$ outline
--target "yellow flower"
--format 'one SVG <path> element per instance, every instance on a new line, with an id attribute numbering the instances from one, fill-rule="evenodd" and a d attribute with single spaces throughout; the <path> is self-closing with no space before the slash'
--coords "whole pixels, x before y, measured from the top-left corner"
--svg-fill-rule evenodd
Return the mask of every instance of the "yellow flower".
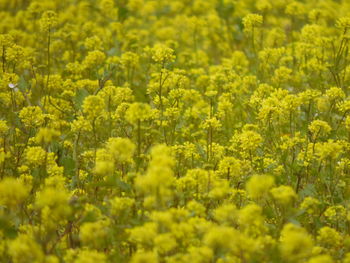
<path id="1" fill-rule="evenodd" d="M 335 229 L 325 226 L 319 230 L 317 238 L 317 242 L 322 246 L 328 248 L 330 248 L 339 249 L 342 243 L 343 238 L 341 236 Z"/>
<path id="2" fill-rule="evenodd" d="M 8 132 L 9 128 L 6 121 L 4 120 L 0 120 L 0 135 L 4 135 Z"/>
<path id="3" fill-rule="evenodd" d="M 134 103 L 130 105 L 131 106 L 127 109 L 125 117 L 127 119 L 126 120 L 132 124 L 137 125 L 139 121 L 142 122 L 148 120 L 152 118 L 152 111 L 149 105 L 144 103 Z"/>
<path id="4" fill-rule="evenodd" d="M 229 227 L 219 226 L 213 226 L 213 227 L 209 229 L 209 230 L 204 237 L 204 244 L 211 248 L 214 251 L 225 253 L 232 251 L 237 242 L 238 241 L 234 242 L 239 234 L 237 230 L 233 228 Z M 227 240 L 231 240 L 231 242 L 227 242 Z"/>
<path id="5" fill-rule="evenodd" d="M 315 120 L 310 124 L 309 124 L 308 128 L 311 133 L 312 133 L 313 137 L 313 139 L 315 139 L 319 136 L 321 136 L 328 135 L 331 131 L 332 129 L 327 122 L 320 120 Z"/>
<path id="6" fill-rule="evenodd" d="M 53 129 L 49 128 L 40 128 L 35 138 L 36 141 L 41 144 L 43 143 L 47 143 L 46 144 L 51 142 L 61 134 L 57 131 Z"/>
<path id="7" fill-rule="evenodd" d="M 27 107 L 23 107 L 19 114 L 19 116 L 21 120 L 25 126 L 30 128 L 31 127 L 36 128 L 44 124 L 44 115 L 40 107 L 36 106 L 29 106 Z"/>
<path id="8" fill-rule="evenodd" d="M 156 253 L 152 252 L 139 252 L 135 254 L 134 254 L 130 262 L 133 263 L 157 263 L 159 262 Z"/>
<path id="9" fill-rule="evenodd" d="M 47 158 L 47 152 L 42 148 L 38 146 L 33 146 L 35 147 L 28 147 L 25 152 L 26 159 L 28 164 L 34 166 L 38 166 L 42 165 L 46 162 Z"/>
<path id="10" fill-rule="evenodd" d="M 6 177 L 6 178 L 0 181 L 0 204 L 6 206 L 10 208 L 14 208 L 18 205 L 24 202 L 25 200 L 29 195 L 29 191 L 30 189 L 21 181 L 17 179 L 9 177 Z"/>
<path id="11" fill-rule="evenodd" d="M 249 33 L 253 32 L 254 28 L 261 26 L 263 22 L 263 18 L 261 15 L 255 14 L 248 14 L 248 15 L 244 17 L 242 22 L 244 27 L 244 31 L 247 33 Z"/>
<path id="12" fill-rule="evenodd" d="M 287 5 L 286 10 L 285 9 L 286 14 L 290 15 L 299 16 L 304 14 L 305 12 L 305 8 L 303 4 L 299 2 L 295 1 L 292 1 L 291 3 Z"/>
<path id="13" fill-rule="evenodd" d="M 316 144 L 315 153 L 316 156 L 322 161 L 324 161 L 328 159 L 336 159 L 344 152 L 344 148 L 345 148 L 344 142 L 340 141 L 335 141 L 330 139 L 327 142 L 321 143 Z"/>
<path id="14" fill-rule="evenodd" d="M 94 172 L 101 177 L 109 175 L 112 175 L 115 170 L 115 164 L 113 158 L 113 156 L 105 149 L 98 149 L 96 153 L 96 160 Z"/>
<path id="15" fill-rule="evenodd" d="M 334 262 L 331 256 L 327 255 L 321 255 L 317 256 L 310 258 L 311 259 L 306 262 L 308 263 L 332 263 Z"/>
<path id="16" fill-rule="evenodd" d="M 347 215 L 347 211 L 345 207 L 341 205 L 334 205 L 336 206 L 331 206 L 327 208 L 324 212 L 324 216 L 331 221 L 335 222 L 339 220 L 344 220 L 344 217 L 345 219 Z"/>
<path id="17" fill-rule="evenodd" d="M 306 230 L 290 223 L 283 226 L 281 233 L 280 242 L 280 250 L 284 260 L 294 262 L 299 262 L 300 260 L 304 260 L 310 256 L 311 256 L 313 245 L 313 241 L 310 235 L 307 234 Z"/>
<path id="18" fill-rule="evenodd" d="M 154 241 L 155 245 L 155 247 L 160 254 L 163 254 L 168 253 L 175 249 L 176 249 L 177 245 L 176 239 L 174 237 L 171 233 L 163 233 L 165 234 L 161 234 L 157 235 Z"/>
<path id="19" fill-rule="evenodd" d="M 246 185 L 246 188 L 248 195 L 254 199 L 264 198 L 262 197 L 267 196 L 270 190 L 274 185 L 274 177 L 266 175 L 253 175 L 249 180 Z"/>
<path id="20" fill-rule="evenodd" d="M 102 51 L 96 50 L 92 51 L 89 51 L 88 55 L 85 58 L 82 64 L 85 68 L 90 69 L 95 69 L 100 66 L 105 62 L 106 58 L 105 54 Z"/>
<path id="21" fill-rule="evenodd" d="M 132 161 L 132 158 L 135 150 L 135 146 L 130 139 L 126 138 L 109 138 L 106 145 L 107 149 L 112 155 L 114 159 L 115 160 L 122 163 L 124 162 L 128 162 Z"/>
<path id="22" fill-rule="evenodd" d="M 239 211 L 239 215 L 238 220 L 239 224 L 246 227 L 259 227 L 263 226 L 264 222 L 264 217 L 262 213 L 262 208 L 259 206 L 253 203 L 254 204 L 249 204 L 244 207 Z"/>
<path id="23" fill-rule="evenodd" d="M 42 31 L 46 32 L 50 31 L 57 26 L 58 23 L 57 18 L 57 14 L 53 11 L 45 11 L 42 16 L 40 20 L 40 24 Z"/>
<path id="24" fill-rule="evenodd" d="M 162 44 L 157 44 L 151 49 L 152 59 L 156 62 L 162 64 L 172 62 L 175 60 L 174 52 L 175 51 L 170 48 Z"/>
<path id="25" fill-rule="evenodd" d="M 331 87 L 330 89 L 326 90 L 326 96 L 331 100 L 344 99 L 346 95 L 345 95 L 344 91 L 340 88 L 336 87 Z"/>
<path id="26" fill-rule="evenodd" d="M 83 112 L 89 120 L 94 120 L 97 118 L 102 116 L 104 112 L 105 108 L 104 100 L 100 97 L 95 95 L 90 95 L 85 98 L 82 106 L 83 110 Z"/>
<path id="27" fill-rule="evenodd" d="M 73 262 L 74 263 L 92 263 L 97 262 L 102 263 L 106 263 L 107 261 L 106 255 L 104 253 L 96 251 L 97 250 L 82 250 L 81 252 L 80 250 L 76 258 Z"/>
<path id="28" fill-rule="evenodd" d="M 223 224 L 226 224 L 231 225 L 235 223 L 237 223 L 238 217 L 238 209 L 232 204 L 225 204 L 219 207 L 214 210 L 214 216 L 215 220 Z"/>
<path id="29" fill-rule="evenodd" d="M 9 242 L 9 253 L 14 263 L 25 263 L 29 261 L 30 262 L 43 262 L 44 258 L 44 253 L 41 248 L 40 244 L 39 244 L 32 238 L 28 235 L 24 234 L 20 234 L 17 238 Z"/>
<path id="30" fill-rule="evenodd" d="M 312 215 L 317 212 L 321 203 L 320 202 L 320 201 L 312 197 L 306 197 L 303 201 L 300 206 L 303 210 L 304 208 L 308 214 Z"/>
<path id="31" fill-rule="evenodd" d="M 111 200 L 111 214 L 117 217 L 117 218 L 129 213 L 130 213 L 135 204 L 135 200 L 131 198 L 127 197 L 115 197 L 115 198 Z"/>
<path id="32" fill-rule="evenodd" d="M 109 227 L 110 225 L 110 221 L 106 219 L 102 219 L 95 222 L 87 222 L 83 224 L 80 228 L 80 233 L 79 235 L 80 239 L 84 245 L 84 246 L 88 246 L 88 247 L 97 249 L 102 248 L 106 246 L 108 242 L 108 237 L 110 229 Z"/>
<path id="33" fill-rule="evenodd" d="M 336 22 L 336 26 L 341 29 L 346 30 L 350 28 L 350 18 L 348 17 L 343 17 L 339 18 Z"/>
<path id="34" fill-rule="evenodd" d="M 282 186 L 276 187 L 271 189 L 270 191 L 274 199 L 279 203 L 286 206 L 290 205 L 297 197 L 297 195 L 293 189 L 292 187 L 283 185 Z"/>
<path id="35" fill-rule="evenodd" d="M 146 223 L 142 226 L 138 226 L 133 228 L 129 230 L 128 231 L 130 235 L 129 238 L 130 241 L 135 243 L 142 247 L 150 247 L 153 245 L 155 238 L 157 235 L 156 224 L 149 222 L 151 223 Z"/>

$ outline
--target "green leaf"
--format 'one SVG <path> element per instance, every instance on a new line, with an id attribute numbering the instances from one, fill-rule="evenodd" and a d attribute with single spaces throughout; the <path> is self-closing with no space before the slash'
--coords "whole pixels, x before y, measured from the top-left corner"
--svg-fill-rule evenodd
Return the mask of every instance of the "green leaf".
<path id="1" fill-rule="evenodd" d="M 10 223 L 11 221 L 5 216 L 0 216 L 0 230 L 4 233 L 5 237 L 10 238 L 15 238 L 17 235 L 17 231 L 15 227 Z"/>
<path id="2" fill-rule="evenodd" d="M 90 95 L 88 91 L 85 89 L 79 89 L 76 93 L 76 95 L 74 99 L 75 106 L 79 109 L 81 109 L 83 102 L 86 97 Z"/>
<path id="3" fill-rule="evenodd" d="M 73 174 L 75 169 L 75 163 L 73 159 L 74 158 L 68 157 L 70 156 L 66 156 L 60 159 L 62 160 L 60 162 L 64 168 L 64 172 L 66 175 Z"/>

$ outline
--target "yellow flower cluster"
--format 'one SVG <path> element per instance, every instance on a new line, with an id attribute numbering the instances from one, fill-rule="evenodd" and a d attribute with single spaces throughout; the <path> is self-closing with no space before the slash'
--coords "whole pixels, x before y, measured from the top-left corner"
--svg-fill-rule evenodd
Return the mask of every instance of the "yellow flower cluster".
<path id="1" fill-rule="evenodd" d="M 350 52 L 350 3 L 344 0 L 88 0 L 0 0 L 0 262 L 34 263 L 188 263 L 350 263 Z"/>

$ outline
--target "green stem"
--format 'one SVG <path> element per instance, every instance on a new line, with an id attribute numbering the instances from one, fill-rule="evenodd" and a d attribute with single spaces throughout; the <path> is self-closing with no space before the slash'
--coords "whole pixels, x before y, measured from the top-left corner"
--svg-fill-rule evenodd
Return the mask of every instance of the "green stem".
<path id="1" fill-rule="evenodd" d="M 47 91 L 47 95 L 46 97 L 45 95 L 44 104 L 44 109 L 46 105 L 47 96 L 49 96 L 50 96 L 49 85 L 50 78 L 51 64 L 50 48 L 51 40 L 51 29 L 49 25 L 48 31 L 47 48 L 47 75 L 46 82 L 45 86 L 48 92 Z"/>
<path id="2" fill-rule="evenodd" d="M 139 119 L 137 122 L 137 171 L 139 170 L 141 159 L 141 122 Z"/>

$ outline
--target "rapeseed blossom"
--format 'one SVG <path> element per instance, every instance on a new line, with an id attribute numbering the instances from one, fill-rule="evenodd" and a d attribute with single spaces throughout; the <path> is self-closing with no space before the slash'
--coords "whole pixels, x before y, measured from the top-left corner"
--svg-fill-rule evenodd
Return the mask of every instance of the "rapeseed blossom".
<path id="1" fill-rule="evenodd" d="M 350 59 L 349 54 L 350 6 L 347 1 L 255 0 L 248 1 L 218 0 L 51 0 L 0 0 L 0 262 L 87 263 L 91 262 L 114 263 L 215 263 L 289 262 L 294 263 L 350 263 L 349 206 L 350 136 Z"/>

